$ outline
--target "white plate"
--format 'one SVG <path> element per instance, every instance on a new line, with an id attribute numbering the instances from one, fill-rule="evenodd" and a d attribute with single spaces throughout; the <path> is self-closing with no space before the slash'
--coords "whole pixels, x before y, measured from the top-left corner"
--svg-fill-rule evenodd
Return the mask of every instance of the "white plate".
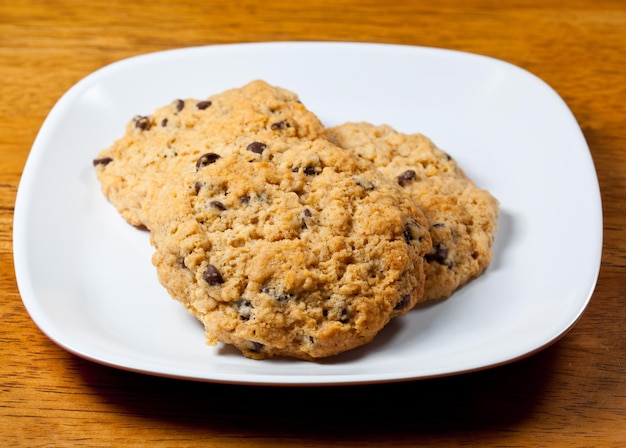
<path id="1" fill-rule="evenodd" d="M 265 43 L 215 46 L 168 51 L 136 57 L 109 65 L 80 81 L 59 100 L 46 119 L 33 146 L 18 190 L 14 224 L 15 271 L 25 306 L 39 328 L 60 346 L 82 357 L 111 366 L 162 376 L 229 383 L 292 385 L 373 383 L 435 377 L 486 368 L 522 358 L 554 342 L 573 326 L 586 307 L 596 283 L 601 258 L 602 214 L 598 183 L 590 153 L 576 121 L 560 97 L 537 77 L 513 65 L 486 57 L 439 49 L 371 44 L 329 43 Z M 127 225 L 102 195 L 91 164 L 95 155 L 123 133 L 125 124 L 135 114 L 146 114 L 178 97 L 205 97 L 259 78 L 292 90 L 329 126 L 356 120 L 390 124 L 402 132 L 423 132 L 456 158 L 469 175 L 502 202 L 494 259 L 487 272 L 445 301 L 417 309 L 391 323 L 371 345 L 316 363 L 293 360 L 252 361 L 225 347 L 206 347 L 201 326 L 159 286 L 150 259 L 152 251 L 146 234 Z"/>

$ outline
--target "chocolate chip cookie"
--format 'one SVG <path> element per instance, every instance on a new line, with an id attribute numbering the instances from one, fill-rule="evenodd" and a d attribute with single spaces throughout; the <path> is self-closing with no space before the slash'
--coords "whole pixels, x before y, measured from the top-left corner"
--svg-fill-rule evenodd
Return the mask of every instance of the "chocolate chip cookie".
<path id="1" fill-rule="evenodd" d="M 246 356 L 255 359 L 282 356 L 311 360 L 338 354 L 370 342 L 393 317 L 404 314 L 423 298 L 425 256 L 431 252 L 431 240 L 426 217 L 402 187 L 372 168 L 372 164 L 324 139 L 246 130 L 222 145 L 208 148 L 186 167 L 170 174 L 157 188 L 148 188 L 141 212 L 150 223 L 151 241 L 155 248 L 153 259 L 160 281 L 172 296 L 184 304 L 204 325 L 209 344 L 221 342 L 235 346 Z"/>
<path id="2" fill-rule="evenodd" d="M 379 170 L 409 193 L 422 209 L 428 220 L 433 246 L 431 251 L 426 254 L 427 263 L 425 267 L 426 277 L 425 300 L 447 298 L 458 288 L 482 273 L 492 260 L 492 247 L 499 211 L 499 203 L 488 191 L 479 188 L 463 171 L 451 156 L 435 146 L 431 140 L 420 134 L 402 134 L 387 126 L 377 126 L 367 123 L 347 123 L 327 130 L 328 138 L 333 142 L 372 162 Z"/>
<path id="3" fill-rule="evenodd" d="M 218 150 L 227 142 L 237 139 L 240 134 L 264 133 L 268 138 L 275 134 L 287 137 L 314 138 L 324 132 L 323 126 L 315 115 L 304 107 L 294 93 L 282 88 L 271 86 L 263 81 L 254 81 L 242 87 L 228 90 L 205 99 L 178 99 L 148 115 L 136 115 L 127 125 L 125 134 L 110 147 L 100 152 L 93 162 L 103 192 L 127 221 L 136 226 L 150 227 L 142 213 L 142 202 L 149 189 L 159 188 L 166 173 L 181 171 L 202 154 Z"/>

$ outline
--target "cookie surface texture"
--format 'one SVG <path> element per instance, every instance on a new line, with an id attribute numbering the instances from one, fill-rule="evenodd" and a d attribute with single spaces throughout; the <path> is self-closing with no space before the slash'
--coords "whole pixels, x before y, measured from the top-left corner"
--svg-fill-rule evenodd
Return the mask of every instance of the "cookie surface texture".
<path id="1" fill-rule="evenodd" d="M 93 162 L 103 193 L 129 223 L 136 226 L 150 227 L 142 213 L 142 203 L 148 191 L 160 188 L 166 174 L 183 171 L 202 154 L 214 152 L 242 134 L 263 132 L 269 136 L 279 134 L 284 136 L 309 137 L 314 138 L 323 132 L 323 127 L 315 115 L 304 107 L 293 92 L 259 81 L 254 81 L 240 88 L 231 89 L 202 100 L 194 99 L 176 100 L 148 115 L 135 117 L 127 124 L 125 134 L 110 147 L 100 152 Z"/>
<path id="2" fill-rule="evenodd" d="M 427 221 L 422 212 L 402 189 L 364 161 L 322 138 L 308 139 L 260 133 L 244 135 L 223 148 L 218 148 L 208 160 L 199 161 L 192 172 L 170 178 L 162 190 L 152 190 L 145 202 L 143 211 L 152 222 L 151 241 L 155 248 L 153 259 L 160 281 L 172 296 L 184 304 L 204 325 L 208 343 L 222 342 L 237 347 L 245 356 L 256 359 L 281 356 L 310 360 L 335 355 L 367 343 L 394 317 L 405 313 L 423 298 L 424 257 L 431 247 Z"/>
<path id="3" fill-rule="evenodd" d="M 417 202 L 428 219 L 433 246 L 431 251 L 426 256 L 426 284 L 424 296 L 426 300 L 446 298 L 461 286 L 482 273 L 492 260 L 492 247 L 499 211 L 499 202 L 487 191 L 479 188 L 466 175 L 454 159 L 433 144 L 428 138 L 421 134 L 403 134 L 386 125 L 377 126 L 367 123 L 347 123 L 327 130 L 327 135 L 332 142 L 355 153 L 372 162 L 383 173 L 403 187 Z"/>

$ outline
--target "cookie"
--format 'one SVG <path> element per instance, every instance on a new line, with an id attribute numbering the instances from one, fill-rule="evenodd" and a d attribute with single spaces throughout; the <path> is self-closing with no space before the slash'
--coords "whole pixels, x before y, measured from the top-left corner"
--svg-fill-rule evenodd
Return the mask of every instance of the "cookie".
<path id="1" fill-rule="evenodd" d="M 180 301 L 204 324 L 208 343 L 221 342 L 235 346 L 247 357 L 257 359 L 281 356 L 312 360 L 334 355 L 368 343 L 394 317 L 404 314 L 423 298 L 425 256 L 431 249 L 428 222 L 419 208 L 403 189 L 372 168 L 371 164 L 332 144 L 323 138 L 307 139 L 267 133 L 256 134 L 244 133 L 237 139 L 198 158 L 183 173 L 170 175 L 161 189 L 151 189 L 143 204 L 143 213 L 151 223 L 151 241 L 155 249 L 153 260 L 160 281 L 172 297 Z"/>
<path id="2" fill-rule="evenodd" d="M 431 251 L 426 256 L 426 273 L 425 300 L 446 298 L 461 286 L 482 273 L 492 260 L 492 247 L 499 211 L 498 201 L 487 191 L 479 188 L 466 175 L 453 158 L 437 147 L 425 135 L 400 133 L 388 126 L 377 126 L 367 123 L 347 123 L 327 130 L 328 139 L 337 144 L 372 162 L 379 170 L 406 190 L 419 205 L 428 219 L 433 246 Z"/>
<path id="3" fill-rule="evenodd" d="M 178 99 L 146 116 L 136 116 L 127 124 L 125 134 L 110 147 L 100 152 L 93 162 L 103 193 L 129 223 L 136 226 L 150 227 L 142 213 L 142 202 L 149 189 L 159 188 L 166 173 L 179 172 L 204 153 L 215 151 L 242 134 L 265 133 L 268 137 L 274 134 L 304 138 L 314 138 L 323 133 L 323 126 L 315 115 L 304 107 L 294 93 L 278 87 L 274 87 L 262 81 L 254 81 L 242 87 L 229 90 L 202 100 L 192 99 Z"/>

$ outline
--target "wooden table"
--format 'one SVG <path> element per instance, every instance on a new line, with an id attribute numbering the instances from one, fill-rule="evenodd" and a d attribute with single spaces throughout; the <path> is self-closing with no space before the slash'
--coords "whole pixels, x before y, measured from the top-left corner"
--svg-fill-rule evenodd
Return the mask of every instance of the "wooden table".
<path id="1" fill-rule="evenodd" d="M 626 3 L 621 0 L 519 0 L 511 2 L 448 0 L 388 0 L 214 1 L 26 0 L 0 3 L 0 343 L 0 446 L 168 446 L 284 447 L 460 445 L 487 446 L 626 446 L 626 339 L 624 335 L 626 316 L 626 205 Z M 525 68 L 547 81 L 567 102 L 579 122 L 590 147 L 600 180 L 604 212 L 604 249 L 598 285 L 587 311 L 572 331 L 557 344 L 524 360 L 494 369 L 453 377 L 396 384 L 327 388 L 274 388 L 195 383 L 140 375 L 98 365 L 75 357 L 57 346 L 39 331 L 24 309 L 16 286 L 12 254 L 12 221 L 15 196 L 22 169 L 34 139 L 49 109 L 69 87 L 91 72 L 119 59 L 152 51 L 198 45 L 275 40 L 313 40 L 380 42 L 451 48 L 493 56 Z"/>

